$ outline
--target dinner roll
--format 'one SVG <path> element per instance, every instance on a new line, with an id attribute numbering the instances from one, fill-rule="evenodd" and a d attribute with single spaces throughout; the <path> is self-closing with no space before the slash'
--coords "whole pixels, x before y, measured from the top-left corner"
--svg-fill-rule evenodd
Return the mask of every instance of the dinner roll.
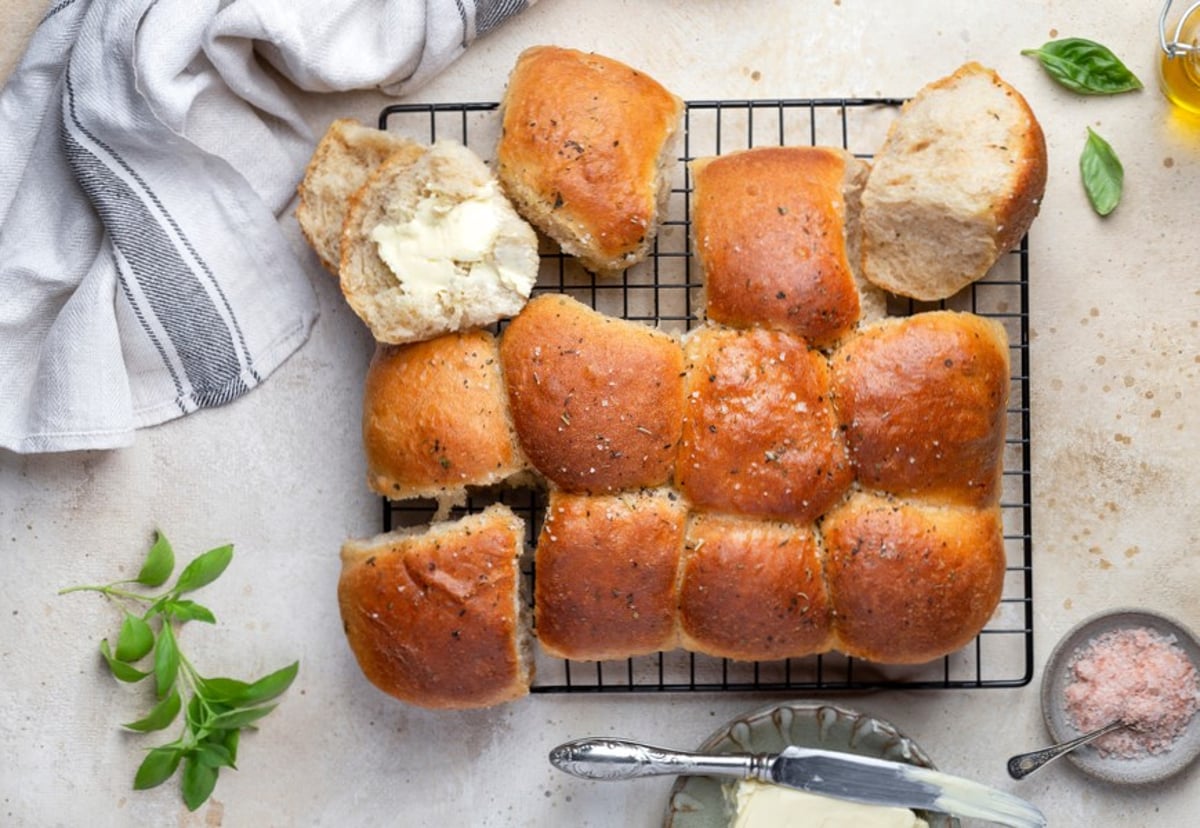
<path id="1" fill-rule="evenodd" d="M 406 154 L 389 156 L 352 198 L 344 224 L 339 275 L 344 296 L 378 341 L 395 344 L 427 339 L 439 334 L 489 324 L 517 313 L 525 305 L 537 277 L 540 263 L 535 232 L 513 209 L 486 165 L 472 150 L 452 141 L 439 141 L 415 159 Z"/>
<path id="2" fill-rule="evenodd" d="M 679 623 L 682 646 L 691 651 L 738 660 L 770 660 L 806 656 L 827 651 L 831 647 L 833 609 L 824 585 L 818 538 L 810 525 L 791 525 L 726 515 L 699 515 L 689 523 L 680 581 Z"/>
<path id="3" fill-rule="evenodd" d="M 669 481 L 682 419 L 682 349 L 675 337 L 641 324 L 606 316 L 563 294 L 543 294 L 534 298 L 501 334 L 500 354 L 513 420 L 522 448 L 533 467 L 554 484 L 568 491 L 597 493 L 661 485 Z"/>
<path id="4" fill-rule="evenodd" d="M 866 279 L 893 293 L 926 301 L 945 299 L 984 276 L 1001 255 L 1017 246 L 1039 211 L 1048 173 L 1045 135 L 1025 99 L 993 71 L 971 61 L 950 75 L 926 86 L 904 106 L 875 157 L 862 197 L 863 268 Z"/>
<path id="5" fill-rule="evenodd" d="M 857 478 L 863 486 L 905 496 L 916 496 L 936 502 L 984 505 L 999 501 L 1010 377 L 1008 341 L 1003 325 L 975 314 L 946 311 L 934 311 L 872 324 L 833 353 L 831 360 L 835 400 Z"/>
<path id="6" fill-rule="evenodd" d="M 340 239 L 350 198 L 388 157 L 396 153 L 413 161 L 426 151 L 423 146 L 402 136 L 364 126 L 354 119 L 344 118 L 332 122 L 315 149 L 298 189 L 299 200 L 296 216 L 303 234 L 327 270 L 336 275 L 340 266 Z"/>
<path id="7" fill-rule="evenodd" d="M 845 494 L 853 475 L 831 403 L 829 372 L 825 357 L 807 347 L 803 339 L 785 332 L 760 329 L 740 330 L 707 326 L 692 331 L 685 342 L 686 373 L 684 422 L 675 472 L 676 485 L 697 508 L 806 522 L 813 520 Z"/>
<path id="8" fill-rule="evenodd" d="M 683 543 L 686 508 L 676 493 L 666 488 L 594 496 L 552 491 L 535 552 L 535 630 L 542 649 L 552 656 L 578 660 L 619 659 L 676 648 L 677 571 Z"/>
<path id="9" fill-rule="evenodd" d="M 468 487 L 490 486 L 511 479 L 518 483 L 528 467 L 516 441 L 508 411 L 508 401 L 501 375 L 497 341 L 490 332 L 478 330 L 447 334 L 425 342 L 378 346 L 368 368 L 364 389 L 362 435 L 370 488 L 392 500 L 435 498 L 445 507 L 464 503 Z"/>
<path id="10" fill-rule="evenodd" d="M 821 527 L 825 550 L 825 576 L 833 606 L 837 651 L 878 663 L 923 663 L 958 650 L 971 641 L 987 623 L 1001 598 L 1006 562 L 999 509 L 935 506 L 859 492 L 824 518 Z"/>
<path id="11" fill-rule="evenodd" d="M 347 640 L 366 678 L 383 691 L 403 701 L 428 708 L 477 708 L 512 700 L 528 693 L 533 670 L 526 604 L 520 596 L 518 567 L 525 535 L 524 523 L 506 507 L 498 504 L 478 514 L 416 530 L 403 530 L 345 543 L 341 551 L 342 569 L 336 593 Z"/>
<path id="12" fill-rule="evenodd" d="M 828 147 L 763 147 L 693 160 L 693 234 L 696 255 L 704 283 L 707 318 L 739 328 L 761 324 L 795 333 L 820 346 L 848 333 L 861 316 L 861 308 L 855 273 L 858 265 L 857 215 L 861 190 L 867 175 L 867 165 L 843 149 Z"/>
<path id="13" fill-rule="evenodd" d="M 675 142 L 684 103 L 646 74 L 605 56 L 552 46 L 534 46 L 521 53 L 511 73 L 502 102 L 502 134 L 497 147 L 497 175 L 523 215 L 589 269 L 601 273 L 619 271 L 644 259 L 657 232 L 670 194 L 669 170 L 675 161 Z"/>

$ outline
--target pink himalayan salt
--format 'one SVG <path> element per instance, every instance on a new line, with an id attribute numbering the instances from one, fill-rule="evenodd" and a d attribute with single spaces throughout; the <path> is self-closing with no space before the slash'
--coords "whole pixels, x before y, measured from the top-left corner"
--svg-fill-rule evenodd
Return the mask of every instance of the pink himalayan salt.
<path id="1" fill-rule="evenodd" d="M 1200 705 L 1200 685 L 1195 667 L 1171 635 L 1164 635 L 1152 629 L 1137 627 L 1106 632 L 1076 651 L 1068 665 L 1068 684 L 1065 689 L 1066 711 L 1078 731 L 1089 732 L 1119 718 L 1132 726 L 1109 733 L 1092 743 L 1103 757 L 1131 758 L 1166 752 L 1183 731 Z"/>

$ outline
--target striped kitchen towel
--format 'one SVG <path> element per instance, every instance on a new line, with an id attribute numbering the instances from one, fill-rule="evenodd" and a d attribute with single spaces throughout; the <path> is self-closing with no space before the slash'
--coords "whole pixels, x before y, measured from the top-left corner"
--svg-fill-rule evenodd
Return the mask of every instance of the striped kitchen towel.
<path id="1" fill-rule="evenodd" d="M 296 90 L 326 93 L 373 88 L 397 95 L 411 91 L 447 66 L 474 40 L 533 0 L 63 0 L 49 8 L 0 99 L 0 447 L 21 453 L 110 448 L 131 444 L 136 429 L 231 401 L 257 385 L 306 341 L 317 314 L 313 260 L 283 227 L 295 189 L 315 142 L 298 107 Z"/>

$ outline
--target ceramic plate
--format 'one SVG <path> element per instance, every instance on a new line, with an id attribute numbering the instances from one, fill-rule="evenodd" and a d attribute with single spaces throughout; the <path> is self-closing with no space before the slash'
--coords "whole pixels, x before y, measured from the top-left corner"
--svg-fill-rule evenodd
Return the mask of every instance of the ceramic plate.
<path id="1" fill-rule="evenodd" d="M 697 750 L 704 752 L 731 753 L 778 752 L 791 745 L 842 751 L 934 768 L 933 763 L 919 746 L 887 722 L 852 710 L 821 702 L 791 702 L 766 707 L 732 720 L 713 733 Z M 672 789 L 665 819 L 666 828 L 728 828 L 731 814 L 726 802 L 725 785 L 736 783 L 704 776 L 679 777 Z M 945 815 L 918 811 L 933 828 L 951 828 L 959 825 L 958 820 Z"/>
<path id="2" fill-rule="evenodd" d="M 1081 735 L 1072 725 L 1064 707 L 1064 694 L 1068 681 L 1068 665 L 1075 652 L 1100 635 L 1113 630 L 1136 627 L 1148 627 L 1160 633 L 1173 636 L 1195 666 L 1200 670 L 1200 644 L 1192 632 L 1166 616 L 1143 610 L 1119 609 L 1094 616 L 1082 622 L 1066 634 L 1056 646 L 1047 663 L 1041 687 L 1041 699 L 1044 721 L 1054 743 L 1065 741 Z M 1081 770 L 1093 776 L 1112 783 L 1136 784 L 1161 781 L 1181 770 L 1200 754 L 1200 715 L 1195 715 L 1169 752 L 1132 759 L 1101 756 L 1093 746 L 1085 745 L 1065 755 Z"/>

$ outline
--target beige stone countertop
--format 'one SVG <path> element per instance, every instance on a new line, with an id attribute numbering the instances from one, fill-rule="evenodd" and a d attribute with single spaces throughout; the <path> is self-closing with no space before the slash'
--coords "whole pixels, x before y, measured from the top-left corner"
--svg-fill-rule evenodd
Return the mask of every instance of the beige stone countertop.
<path id="1" fill-rule="evenodd" d="M 330 280 L 316 284 L 322 312 L 309 342 L 258 389 L 234 403 L 140 432 L 132 448 L 34 457 L 0 453 L 0 825 L 88 825 L 291 826 L 329 825 L 652 826 L 662 823 L 670 779 L 599 785 L 568 777 L 546 763 L 548 749 L 578 735 L 617 735 L 691 748 L 731 716 L 800 694 L 537 695 L 488 711 L 439 713 L 401 705 L 366 683 L 345 644 L 334 596 L 342 540 L 378 531 L 380 503 L 364 486 L 359 429 L 360 387 L 372 343 Z M 1200 127 L 1176 119 L 1156 87 L 1157 2 L 1105 0 L 1006 3 L 752 0 L 545 0 L 484 38 L 412 100 L 497 100 L 516 54 L 534 43 L 554 43 L 608 54 L 645 70 L 685 99 L 907 96 L 970 59 L 995 68 L 1025 94 L 1045 128 L 1050 162 L 1048 190 L 1030 239 L 1030 314 L 1034 674 L 1026 687 L 816 694 L 885 717 L 921 744 L 941 768 L 1018 793 L 1041 806 L 1053 826 L 1193 825 L 1200 810 L 1200 766 L 1157 786 L 1129 789 L 1095 781 L 1064 760 L 1019 783 L 1006 777 L 1004 759 L 1045 742 L 1038 694 L 1045 658 L 1064 631 L 1094 612 L 1120 606 L 1151 608 L 1200 629 L 1200 544 L 1194 476 L 1200 464 L 1200 263 L 1194 233 L 1200 209 Z M 130 789 L 147 740 L 117 727 L 143 713 L 144 696 L 109 679 L 95 651 L 98 639 L 116 633 L 117 611 L 96 596 L 57 596 L 60 587 L 133 575 L 156 526 L 168 533 L 182 558 L 227 541 L 238 549 L 232 567 L 203 597 L 221 623 L 189 634 L 189 646 L 210 670 L 255 675 L 299 657 L 301 674 L 277 711 L 243 739 L 238 771 L 223 773 L 211 801 L 189 815 L 173 782 L 147 793 Z M 1142 92 L 1109 98 L 1082 98 L 1057 87 L 1021 49 L 1071 35 L 1108 44 L 1147 84 Z M 1094 215 L 1081 188 L 1078 161 L 1088 125 L 1105 135 L 1125 164 L 1125 200 L 1108 219 Z M 8 0 L 0 36 L 0 74 L 11 71 L 48 0 Z M 344 114 L 372 121 L 385 99 L 363 93 L 307 101 L 316 127 Z"/>

